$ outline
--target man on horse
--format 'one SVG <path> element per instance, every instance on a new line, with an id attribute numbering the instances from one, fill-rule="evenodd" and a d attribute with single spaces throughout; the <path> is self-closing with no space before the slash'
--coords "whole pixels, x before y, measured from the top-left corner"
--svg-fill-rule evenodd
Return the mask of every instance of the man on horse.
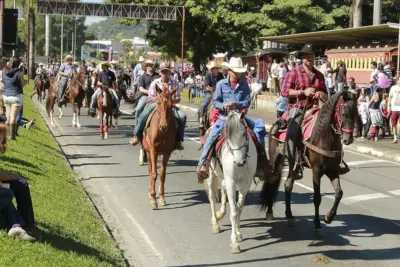
<path id="1" fill-rule="evenodd" d="M 85 60 L 82 60 L 81 64 L 82 65 L 78 67 L 78 72 L 84 72 L 86 73 L 88 69 L 88 66 L 87 68 Z"/>
<path id="2" fill-rule="evenodd" d="M 73 56 L 69 55 L 67 55 L 64 60 L 64 62 L 60 67 L 57 74 L 61 79 L 61 88 L 59 88 L 57 102 L 59 103 L 63 100 L 68 83 L 72 76 L 72 75 L 76 73 L 76 69 L 74 65 L 73 64 Z"/>
<path id="3" fill-rule="evenodd" d="M 217 84 L 213 101 L 214 108 L 218 109 L 221 114 L 226 115 L 225 111 L 227 110 L 234 109 L 246 112 L 250 105 L 250 89 L 246 81 L 239 79 L 241 75 L 247 71 L 247 65 L 244 66 L 241 58 L 232 57 L 228 63 L 222 63 L 228 68 L 229 72 L 228 78 L 222 80 Z M 218 119 L 212 128 L 209 136 L 208 137 L 198 164 L 197 171 L 198 182 L 201 183 L 209 177 L 208 164 L 209 154 L 214 142 L 223 130 L 224 128 L 224 122 L 222 119 Z M 265 136 L 265 125 L 263 120 L 261 119 L 254 121 L 250 118 L 246 116 L 245 119 L 247 124 L 254 132 L 260 145 L 259 152 L 259 156 L 266 162 L 264 138 Z M 257 176 L 264 176 L 263 171 L 259 168 Z"/>
<path id="4" fill-rule="evenodd" d="M 34 80 L 34 82 L 35 84 L 37 80 L 40 79 L 42 74 L 45 73 L 46 70 L 44 69 L 44 65 L 43 63 L 39 63 L 39 67 L 36 70 L 36 76 Z"/>
<path id="5" fill-rule="evenodd" d="M 164 62 L 160 64 L 159 74 L 160 73 L 162 78 L 155 79 L 150 85 L 148 91 L 149 104 L 147 106 L 140 115 L 136 126 L 133 139 L 131 141 L 132 145 L 137 145 L 143 136 L 143 132 L 146 126 L 147 119 L 153 112 L 157 107 L 157 103 L 153 100 L 157 97 L 158 93 L 156 89 L 156 84 L 160 88 L 164 88 L 164 86 L 167 86 L 169 91 L 170 90 L 177 88 L 175 93 L 173 97 L 173 103 L 174 105 L 179 103 L 181 99 L 181 89 L 177 81 L 176 81 L 171 77 L 172 75 L 171 64 Z M 177 121 L 178 125 L 178 130 L 177 145 L 176 149 L 180 150 L 184 149 L 183 143 L 184 139 L 184 134 L 186 123 L 186 114 L 181 110 L 178 107 L 174 106 L 174 115 Z"/>
<path id="6" fill-rule="evenodd" d="M 137 82 L 137 80 L 142 70 L 142 62 L 144 62 L 145 61 L 143 57 L 141 56 L 140 55 L 138 62 L 140 63 L 136 64 L 136 65 L 133 71 L 133 76 L 134 82 Z"/>
<path id="7" fill-rule="evenodd" d="M 140 97 L 137 101 L 136 110 L 135 115 L 136 113 L 136 125 L 139 125 L 139 118 L 143 111 L 145 107 L 148 100 L 148 90 L 155 77 L 154 70 L 154 62 L 151 60 L 146 60 L 143 64 L 143 69 L 144 67 L 145 72 L 144 74 L 140 76 L 138 83 L 140 93 Z M 132 138 L 129 143 L 132 144 L 134 143 L 134 138 Z"/>
<path id="8" fill-rule="evenodd" d="M 101 65 L 102 69 L 102 70 L 99 75 L 98 80 L 98 87 L 92 96 L 92 105 L 90 109 L 90 113 L 93 118 L 96 115 L 97 98 L 101 91 L 101 86 L 106 86 L 108 90 L 112 93 L 113 97 L 114 105 L 114 117 L 118 116 L 118 109 L 119 111 L 118 103 L 119 103 L 117 94 L 115 90 L 112 88 L 116 88 L 116 77 L 114 73 L 110 69 L 109 71 L 110 65 L 107 61 Z"/>
<path id="9" fill-rule="evenodd" d="M 288 118 L 287 143 L 289 163 L 295 164 L 290 170 L 290 177 L 296 180 L 302 179 L 302 175 L 300 163 L 301 159 L 298 153 L 298 148 L 302 140 L 302 131 L 301 126 L 306 111 L 311 108 L 320 98 L 323 102 L 328 99 L 327 90 L 323 74 L 314 68 L 314 61 L 315 57 L 311 45 L 307 45 L 301 50 L 296 53 L 296 57 L 302 61 L 302 64 L 295 67 L 287 74 L 281 88 L 281 95 L 289 99 L 288 110 Z"/>
<path id="10" fill-rule="evenodd" d="M 207 73 L 204 79 L 205 88 L 204 97 L 200 110 L 200 117 L 199 128 L 202 128 L 204 125 L 205 116 L 207 109 L 207 108 L 210 103 L 212 99 L 212 96 L 215 90 L 217 83 L 224 78 L 222 74 L 223 73 L 219 73 L 219 67 L 218 65 L 214 60 L 207 65 L 208 70 L 209 68 L 209 73 Z"/>

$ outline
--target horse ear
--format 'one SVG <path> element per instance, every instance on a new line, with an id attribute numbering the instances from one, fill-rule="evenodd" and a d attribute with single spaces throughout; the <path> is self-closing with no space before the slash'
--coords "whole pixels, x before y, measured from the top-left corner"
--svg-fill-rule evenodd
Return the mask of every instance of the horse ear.
<path id="1" fill-rule="evenodd" d="M 244 111 L 241 111 L 240 118 L 240 120 L 243 120 L 246 115 Z"/>
<path id="2" fill-rule="evenodd" d="M 162 91 L 156 83 L 155 86 L 155 87 L 158 94 L 160 94 Z"/>

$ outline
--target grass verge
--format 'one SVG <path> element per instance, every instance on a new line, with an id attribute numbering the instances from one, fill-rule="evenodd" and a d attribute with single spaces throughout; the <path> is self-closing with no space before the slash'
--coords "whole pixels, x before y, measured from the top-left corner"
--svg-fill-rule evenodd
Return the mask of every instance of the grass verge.
<path id="1" fill-rule="evenodd" d="M 1 253 L 0 266 L 121 266 L 125 266 L 124 261 L 114 241 L 107 235 L 103 223 L 85 194 L 82 185 L 75 179 L 75 175 L 61 153 L 53 137 L 49 132 L 45 123 L 29 97 L 33 93 L 32 82 L 25 89 L 23 118 L 36 119 L 36 128 L 29 130 L 20 127 L 18 141 L 8 141 L 8 151 L 1 157 L 2 169 L 9 172 L 19 174 L 27 179 L 30 184 L 36 220 L 37 224 L 43 231 L 42 239 L 34 244 L 8 238 L 6 231 L 0 231 L 0 248 Z"/>

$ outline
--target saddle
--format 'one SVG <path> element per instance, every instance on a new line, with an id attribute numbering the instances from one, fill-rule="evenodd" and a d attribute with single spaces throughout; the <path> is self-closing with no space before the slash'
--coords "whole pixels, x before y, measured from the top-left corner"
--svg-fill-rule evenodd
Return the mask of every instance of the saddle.
<path id="1" fill-rule="evenodd" d="M 301 126 L 302 130 L 303 141 L 308 141 L 311 136 L 314 125 L 317 120 L 320 109 L 319 107 L 314 107 L 306 111 L 303 121 Z M 284 127 L 279 127 L 278 131 L 271 136 L 282 143 L 286 141 L 287 131 L 287 122 Z M 276 121 L 275 124 L 279 124 L 280 125 L 282 121 L 287 121 L 288 119 L 288 115 L 286 110 L 285 112 L 281 118 Z"/>

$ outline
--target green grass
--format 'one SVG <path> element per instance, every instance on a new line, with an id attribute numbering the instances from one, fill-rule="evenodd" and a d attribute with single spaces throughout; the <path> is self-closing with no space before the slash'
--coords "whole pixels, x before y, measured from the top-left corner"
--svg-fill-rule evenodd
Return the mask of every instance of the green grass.
<path id="1" fill-rule="evenodd" d="M 9 238 L 5 230 L 0 230 L 0 266 L 58 266 L 124 266 L 124 261 L 114 241 L 109 237 L 101 220 L 84 192 L 81 184 L 77 181 L 73 172 L 60 152 L 56 143 L 29 97 L 33 93 L 32 83 L 25 88 L 24 109 L 24 118 L 36 119 L 36 128 L 29 130 L 20 127 L 18 141 L 8 141 L 8 151 L 0 158 L 3 170 L 21 175 L 29 181 L 37 225 L 43 232 L 42 240 L 34 243 L 29 243 Z"/>
<path id="2" fill-rule="evenodd" d="M 181 96 L 183 100 L 187 102 L 188 100 L 189 91 L 188 88 L 184 88 L 181 93 Z M 190 100 L 194 101 L 195 104 L 201 104 L 203 100 L 203 98 L 201 97 L 199 98 L 193 98 Z"/>

